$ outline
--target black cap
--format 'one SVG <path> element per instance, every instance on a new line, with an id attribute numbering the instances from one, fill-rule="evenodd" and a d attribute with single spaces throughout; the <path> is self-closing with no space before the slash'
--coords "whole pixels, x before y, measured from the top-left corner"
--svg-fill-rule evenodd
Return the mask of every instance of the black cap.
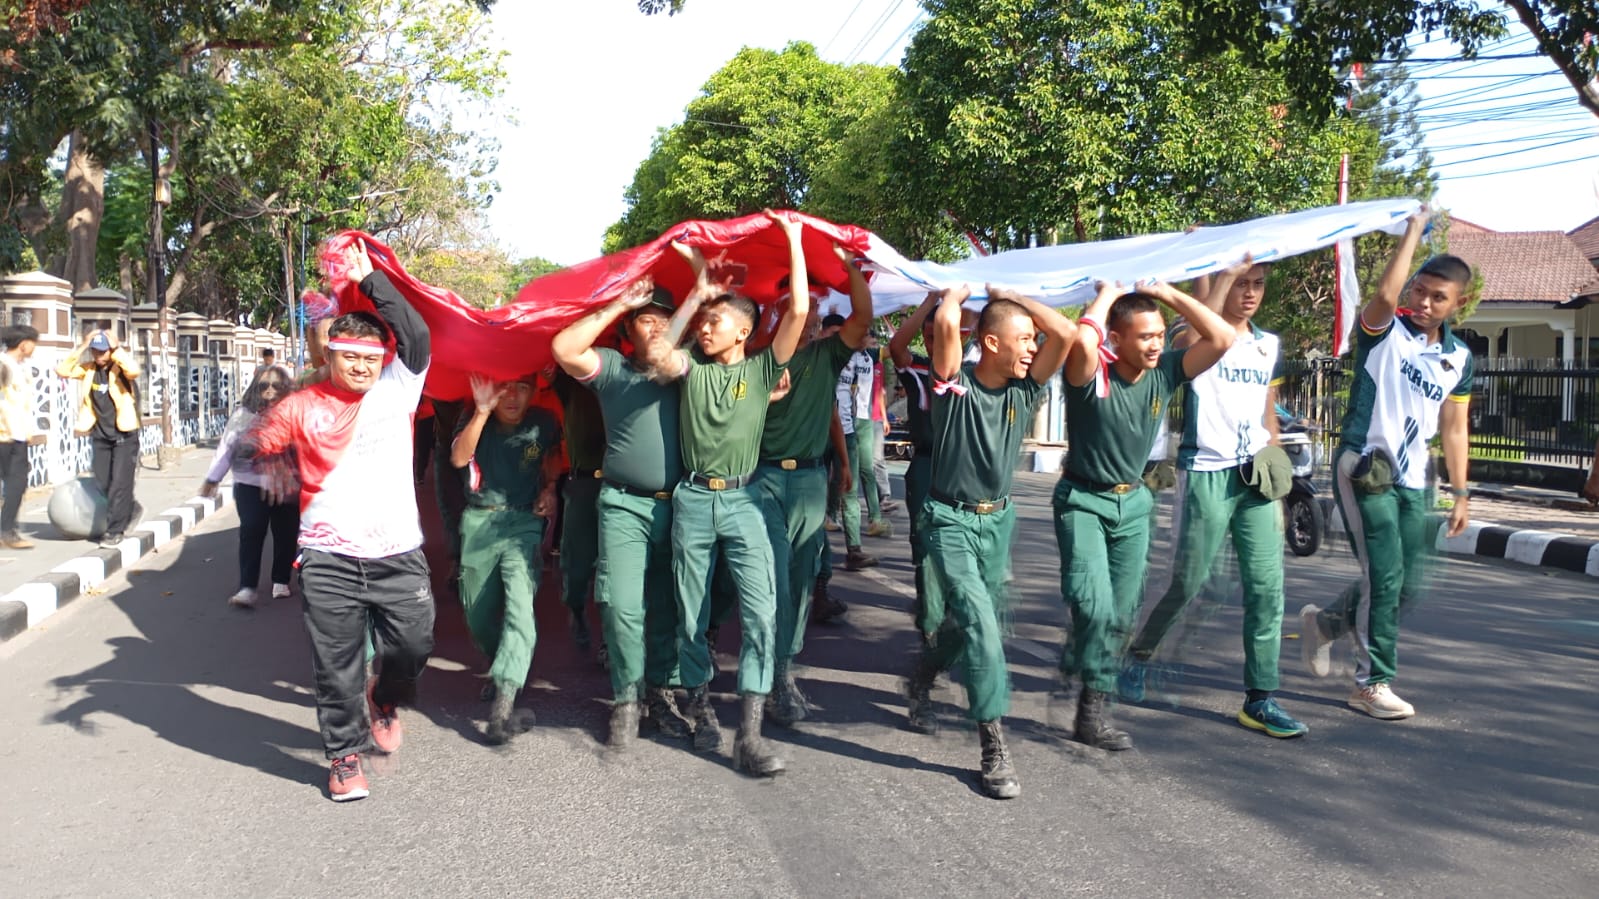
<path id="1" fill-rule="evenodd" d="M 634 310 L 632 314 L 635 317 L 646 311 L 664 311 L 668 316 L 676 311 L 676 306 L 671 292 L 664 287 L 655 286 L 650 301 L 646 304 Z"/>
<path id="2" fill-rule="evenodd" d="M 821 323 L 823 327 L 838 327 L 843 325 L 847 321 L 846 317 L 837 313 L 830 313 L 823 318 Z"/>

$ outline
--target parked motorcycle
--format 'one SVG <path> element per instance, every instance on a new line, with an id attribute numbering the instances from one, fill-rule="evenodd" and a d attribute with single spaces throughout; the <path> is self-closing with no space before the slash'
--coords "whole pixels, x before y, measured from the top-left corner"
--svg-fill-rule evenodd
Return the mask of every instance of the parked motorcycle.
<path id="1" fill-rule="evenodd" d="M 1291 490 L 1285 498 L 1285 539 L 1289 548 L 1296 556 L 1305 557 L 1312 555 L 1321 547 L 1326 531 L 1326 520 L 1314 477 L 1319 452 L 1313 440 L 1314 425 L 1302 419 L 1295 418 L 1279 407 L 1279 442 L 1293 464 Z"/>

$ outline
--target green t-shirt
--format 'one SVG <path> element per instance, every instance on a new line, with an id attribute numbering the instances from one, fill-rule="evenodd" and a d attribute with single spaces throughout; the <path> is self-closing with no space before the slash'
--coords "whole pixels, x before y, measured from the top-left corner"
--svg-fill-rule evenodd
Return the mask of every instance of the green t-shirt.
<path id="1" fill-rule="evenodd" d="M 787 395 L 769 406 L 760 446 L 760 458 L 768 460 L 819 458 L 829 445 L 831 416 L 836 415 L 836 387 L 839 375 L 853 352 L 837 334 L 825 339 L 814 341 L 797 352 L 787 365 L 791 386 Z"/>
<path id="2" fill-rule="evenodd" d="M 913 447 L 922 452 L 930 452 L 932 435 L 931 416 L 932 378 L 929 369 L 929 360 L 923 356 L 913 356 L 911 367 L 897 370 L 897 376 L 906 394 L 906 415 L 908 431 Z"/>
<path id="3" fill-rule="evenodd" d="M 471 460 L 462 470 L 469 506 L 488 506 L 499 505 L 531 508 L 544 484 L 544 458 L 560 443 L 560 429 L 553 416 L 543 409 L 529 408 L 519 424 L 506 428 L 492 417 L 485 425 Z M 465 428 L 471 416 L 462 416 L 457 435 Z"/>
<path id="4" fill-rule="evenodd" d="M 695 346 L 687 354 L 689 365 L 682 389 L 680 413 L 683 464 L 687 470 L 708 477 L 737 478 L 754 472 L 770 398 L 785 367 L 777 362 L 769 347 L 728 366 L 711 360 Z"/>
<path id="5" fill-rule="evenodd" d="M 606 448 L 606 435 L 602 416 L 597 400 L 591 391 L 580 389 L 577 381 L 562 371 L 555 377 L 554 388 L 564 411 L 564 438 L 568 459 L 573 470 L 601 470 Z"/>
<path id="6" fill-rule="evenodd" d="M 602 361 L 595 375 L 585 383 L 596 398 L 603 417 L 607 441 L 602 468 L 606 478 L 643 490 L 664 491 L 682 478 L 682 462 L 679 438 L 680 384 L 661 384 L 637 370 L 622 353 L 609 349 L 596 349 Z"/>
<path id="7" fill-rule="evenodd" d="M 1093 484 L 1138 483 L 1160 428 L 1164 426 L 1168 404 L 1176 389 L 1189 382 L 1182 367 L 1187 348 L 1164 352 L 1157 366 L 1132 383 L 1123 379 L 1112 366 L 1109 371 L 1109 395 L 1103 399 L 1098 396 L 1094 379 L 1080 387 L 1065 383 L 1066 417 L 1069 452 L 1064 470 L 1067 477 Z"/>
<path id="8" fill-rule="evenodd" d="M 1009 494 L 1023 437 L 1030 427 L 1036 408 L 1047 389 L 1030 378 L 1012 379 L 998 389 L 985 388 L 975 377 L 975 362 L 962 365 L 953 385 L 941 395 L 935 393 L 930 405 L 933 454 L 931 490 L 959 502 L 976 503 L 999 499 Z"/>

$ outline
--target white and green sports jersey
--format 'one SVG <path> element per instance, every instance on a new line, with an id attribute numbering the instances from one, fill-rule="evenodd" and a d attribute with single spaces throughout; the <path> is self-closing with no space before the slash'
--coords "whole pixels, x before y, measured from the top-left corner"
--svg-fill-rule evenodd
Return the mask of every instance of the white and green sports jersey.
<path id="1" fill-rule="evenodd" d="M 1270 388 L 1282 381 L 1280 338 L 1251 324 L 1249 333 L 1238 336 L 1230 350 L 1213 366 L 1193 379 L 1184 398 L 1183 435 L 1177 460 L 1183 469 L 1197 471 L 1219 471 L 1243 465 L 1268 444 L 1271 435 L 1264 422 Z"/>
<path id="2" fill-rule="evenodd" d="M 1472 351 L 1443 324 L 1438 342 L 1428 346 L 1426 334 L 1412 324 L 1408 315 L 1399 315 L 1386 328 L 1376 331 L 1367 328 L 1363 316 L 1356 332 L 1355 377 L 1342 427 L 1341 445 L 1362 453 L 1369 448 L 1382 449 L 1396 463 L 1395 482 L 1402 487 L 1421 489 L 1426 485 L 1427 444 L 1438 432 L 1440 410 L 1445 401 L 1468 403 L 1472 391 L 1473 361 Z"/>

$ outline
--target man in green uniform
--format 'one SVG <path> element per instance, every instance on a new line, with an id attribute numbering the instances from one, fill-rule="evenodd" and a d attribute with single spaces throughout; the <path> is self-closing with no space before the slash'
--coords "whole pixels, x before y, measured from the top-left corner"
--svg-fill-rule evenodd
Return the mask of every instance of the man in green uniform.
<path id="1" fill-rule="evenodd" d="M 643 279 L 614 302 L 573 323 L 554 338 L 551 350 L 564 371 L 594 394 L 603 417 L 606 437 L 603 484 L 597 497 L 599 537 L 596 594 L 606 646 L 610 647 L 610 671 L 614 696 L 608 744 L 625 749 L 638 730 L 640 682 L 644 685 L 645 711 L 663 733 L 677 737 L 688 736 L 687 722 L 679 715 L 672 689 L 679 684 L 678 616 L 672 573 L 672 494 L 682 475 L 679 435 L 679 383 L 663 383 L 646 361 L 651 344 L 666 333 L 673 308 L 671 294 Z M 617 320 L 630 312 L 624 330 L 633 350 L 632 358 L 594 344 Z"/>
<path id="2" fill-rule="evenodd" d="M 777 608 L 773 690 L 768 712 L 778 724 L 789 725 L 806 717 L 809 705 L 794 681 L 791 662 L 802 648 L 814 582 L 826 540 L 822 527 L 829 484 L 823 460 L 835 411 L 835 383 L 852 352 L 864 345 L 872 317 L 872 297 L 864 276 L 845 251 L 834 246 L 850 277 L 851 314 L 834 334 L 809 340 L 793 355 L 784 374 L 786 390 L 769 406 L 761 439 L 756 488 L 763 502 L 777 573 Z M 806 334 L 816 334 L 821 324 L 812 300 L 812 313 L 806 318 Z"/>
<path id="3" fill-rule="evenodd" d="M 606 450 L 606 435 L 600 409 L 594 394 L 579 387 L 572 377 L 563 371 L 555 378 L 554 387 L 562 406 L 565 447 L 571 470 L 565 484 L 565 499 L 561 521 L 560 554 L 563 599 L 570 613 L 573 639 L 585 653 L 592 645 L 585 607 L 594 585 L 598 540 L 597 504 L 603 475 L 603 460 Z M 606 664 L 607 645 L 602 641 L 599 654 L 601 664 Z"/>
<path id="4" fill-rule="evenodd" d="M 747 298 L 713 289 L 705 260 L 698 250 L 682 248 L 696 274 L 696 284 L 679 314 L 690 321 L 700 303 L 710 296 L 697 329 L 697 346 L 686 352 L 671 348 L 650 362 L 660 371 L 683 377 L 680 436 L 685 475 L 673 498 L 674 571 L 680 615 L 680 661 L 682 681 L 688 689 L 697 750 L 708 753 L 721 747 L 720 729 L 706 689 L 711 672 L 706 637 L 712 571 L 718 557 L 725 558 L 738 590 L 743 641 L 738 671 L 741 717 L 733 754 L 736 768 L 765 777 L 784 771 L 785 762 L 770 751 L 761 735 L 764 702 L 772 685 L 777 588 L 772 547 L 758 495 L 752 488 L 770 396 L 801 340 L 811 299 L 800 237 L 802 224 L 769 211 L 768 215 L 785 233 L 790 247 L 792 299 L 769 348 L 746 356 L 745 344 L 758 322 L 759 309 Z"/>
<path id="5" fill-rule="evenodd" d="M 1278 687 L 1283 605 L 1283 515 L 1280 497 L 1268 497 L 1248 481 L 1258 455 L 1277 442 L 1276 387 L 1283 377 L 1278 337 L 1251 324 L 1264 294 L 1268 265 L 1255 265 L 1247 255 L 1241 264 L 1223 271 L 1202 295 L 1205 305 L 1219 314 L 1236 333 L 1233 345 L 1217 364 L 1193 379 L 1184 393 L 1183 432 L 1178 455 L 1175 552 L 1171 584 L 1131 643 L 1132 662 L 1121 675 L 1120 694 L 1130 701 L 1142 701 L 1148 663 L 1185 608 L 1200 594 L 1224 541 L 1231 534 L 1244 593 L 1245 701 L 1236 718 L 1245 727 L 1279 738 L 1299 737 L 1309 728 L 1286 713 L 1271 695 Z M 1180 350 L 1194 344 L 1195 332 L 1179 322 L 1168 337 L 1171 346 Z"/>
<path id="6" fill-rule="evenodd" d="M 930 689 L 937 673 L 963 658 L 970 717 L 977 722 L 981 745 L 981 782 L 985 793 L 995 798 L 1013 798 L 1021 793 L 999 722 L 1009 708 L 1009 684 L 996 599 L 1003 593 L 1015 515 L 1009 494 L 1021 443 L 1048 382 L 1061 365 L 1077 333 L 1073 322 L 1051 308 L 1014 292 L 989 286 L 976 334 L 981 354 L 977 362 L 961 364 L 960 306 L 970 294 L 964 286 L 943 292 L 934 320 L 935 335 L 931 353 L 934 390 L 931 412 L 932 471 L 918 529 L 926 545 L 926 565 L 955 625 L 923 649 L 909 687 L 911 721 L 927 716 Z"/>
<path id="7" fill-rule="evenodd" d="M 1147 284 L 1139 291 L 1120 296 L 1120 284 L 1101 283 L 1098 295 L 1079 320 L 1079 339 L 1068 357 L 1064 374 L 1069 454 L 1051 502 L 1061 557 L 1062 592 L 1072 615 L 1071 633 L 1061 657 L 1062 677 L 1080 676 L 1082 683 L 1074 729 L 1078 741 L 1111 751 L 1131 748 L 1130 736 L 1111 727 L 1105 699 L 1115 688 L 1128 635 L 1141 598 L 1148 557 L 1152 494 L 1141 478 L 1173 391 L 1216 363 L 1233 344 L 1235 330 L 1206 306 L 1166 284 Z M 1158 303 L 1165 303 L 1188 321 L 1198 338 L 1186 348 L 1163 352 L 1166 328 Z"/>
<path id="8" fill-rule="evenodd" d="M 910 519 L 910 539 L 916 596 L 916 605 L 913 611 L 919 633 L 924 643 L 930 641 L 944 620 L 943 601 L 928 596 L 926 574 L 922 563 L 927 555 L 917 522 L 929 488 L 932 465 L 931 404 L 933 389 L 928 357 L 913 355 L 910 348 L 913 339 L 919 332 L 929 353 L 934 343 L 933 311 L 939 303 L 940 293 L 929 293 L 924 303 L 903 320 L 890 341 L 888 349 L 900 382 L 906 394 L 906 416 L 913 453 L 904 476 L 906 506 Z"/>
<path id="9" fill-rule="evenodd" d="M 474 415 L 462 422 L 451 450 L 451 462 L 466 478 L 467 502 L 461 517 L 461 597 L 469 631 L 477 647 L 492 660 L 489 676 L 495 690 L 485 737 L 492 743 L 504 743 L 514 735 L 511 719 L 516 693 L 524 686 L 531 664 L 536 639 L 533 606 L 540 570 L 537 557 L 549 514 L 554 511 L 553 483 L 549 483 L 549 460 L 560 439 L 558 424 L 549 413 L 528 407 L 533 391 L 532 378 L 499 384 L 473 376 Z"/>
<path id="10" fill-rule="evenodd" d="M 1473 356 L 1469 347 L 1453 333 L 1448 322 L 1458 309 L 1472 280 L 1471 266 L 1455 256 L 1441 255 L 1428 260 L 1406 284 L 1406 274 L 1428 219 L 1424 211 L 1412 217 L 1374 296 L 1361 312 L 1355 333 L 1355 377 L 1334 463 L 1336 499 L 1361 568 L 1361 578 L 1325 611 L 1309 604 L 1301 609 L 1302 650 L 1308 668 L 1318 677 L 1329 676 L 1331 644 L 1338 637 L 1353 631 L 1356 654 L 1355 688 L 1346 704 L 1375 718 L 1390 720 L 1413 717 L 1415 708 L 1395 694 L 1390 686 L 1397 673 L 1397 644 L 1400 616 L 1421 590 L 1436 531 L 1426 525 L 1433 498 L 1427 484 L 1428 443 L 1439 433 L 1455 503 L 1448 519 L 1447 536 L 1457 536 L 1468 525 L 1469 403 L 1472 390 Z M 1410 311 L 1397 311 L 1402 294 Z"/>

